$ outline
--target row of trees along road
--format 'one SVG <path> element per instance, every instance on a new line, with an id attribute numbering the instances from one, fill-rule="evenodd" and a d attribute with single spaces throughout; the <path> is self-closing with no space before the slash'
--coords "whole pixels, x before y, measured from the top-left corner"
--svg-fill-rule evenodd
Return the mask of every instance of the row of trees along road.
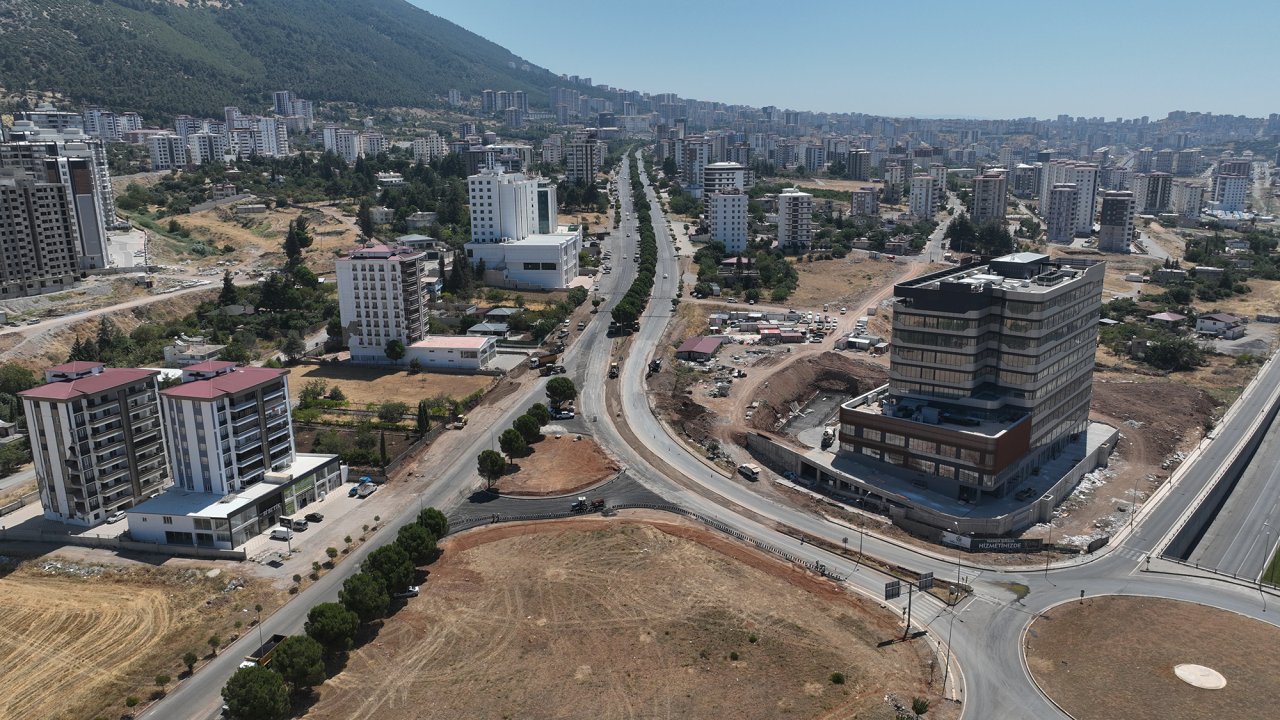
<path id="1" fill-rule="evenodd" d="M 501 452 L 490 449 L 482 451 L 477 457 L 477 470 L 489 488 L 505 474 L 511 461 L 517 457 L 522 457 L 530 453 L 529 445 L 541 438 L 541 428 L 548 424 L 552 418 L 551 410 L 543 403 L 534 403 L 527 412 L 514 420 L 512 426 L 499 435 L 498 441 Z M 568 378 L 560 376 L 547 381 L 546 393 L 552 407 L 559 408 L 575 398 L 577 393 L 575 384 Z"/>
<path id="2" fill-rule="evenodd" d="M 395 540 L 371 552 L 359 572 L 344 580 L 337 603 L 322 603 L 312 607 L 308 614 L 304 634 L 291 636 L 280 642 L 273 651 L 269 667 L 255 665 L 239 669 L 221 690 L 232 720 L 282 720 L 293 715 L 295 705 L 304 706 L 313 688 L 327 680 L 328 670 L 340 673 L 349 652 L 361 637 L 361 632 L 390 615 L 393 596 L 407 589 L 417 577 L 418 567 L 432 563 L 438 558 L 437 541 L 449 532 L 448 520 L 437 508 L 427 508 L 420 513 L 415 521 L 401 527 Z"/>
<path id="3" fill-rule="evenodd" d="M 638 162 L 633 154 L 629 158 L 634 210 L 639 223 L 639 253 L 640 259 L 636 277 L 624 296 L 610 312 L 613 322 L 623 326 L 630 326 L 638 321 L 649 301 L 655 279 L 657 256 L 657 243 L 650 212 L 650 207 L 644 191 L 644 186 L 639 177 Z"/>

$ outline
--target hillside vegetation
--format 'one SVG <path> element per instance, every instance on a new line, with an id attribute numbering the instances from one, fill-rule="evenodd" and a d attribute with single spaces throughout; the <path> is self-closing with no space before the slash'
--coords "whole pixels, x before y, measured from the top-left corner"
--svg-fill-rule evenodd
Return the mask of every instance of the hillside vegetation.
<path id="1" fill-rule="evenodd" d="M 102 104 L 118 111 L 136 110 L 151 124 L 184 113 L 219 117 L 225 105 L 239 105 L 249 112 L 269 107 L 271 91 L 288 88 L 309 99 L 353 102 L 374 107 L 429 105 L 454 88 L 473 95 L 485 88 L 527 91 L 532 103 L 545 104 L 546 90 L 557 77 L 536 65 L 521 71 L 523 61 L 502 47 L 401 0 L 236 0 L 172 2 L 153 0 L 0 0 L 0 81 L 9 93 L 31 90 L 54 90 L 77 102 Z"/>

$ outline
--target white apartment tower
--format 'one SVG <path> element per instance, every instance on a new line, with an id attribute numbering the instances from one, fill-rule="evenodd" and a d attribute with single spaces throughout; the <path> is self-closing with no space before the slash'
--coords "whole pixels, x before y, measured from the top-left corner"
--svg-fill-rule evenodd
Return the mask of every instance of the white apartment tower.
<path id="1" fill-rule="evenodd" d="M 429 269 L 426 253 L 409 248 L 374 245 L 353 250 L 347 257 L 336 260 L 340 317 L 353 363 L 382 363 L 393 362 L 386 356 L 386 346 L 395 339 L 407 346 L 425 337 L 427 325 L 427 303 L 430 298 Z"/>
<path id="2" fill-rule="evenodd" d="M 1102 252 L 1129 253 L 1131 249 L 1131 244 L 1135 237 L 1135 223 L 1137 208 L 1135 193 L 1130 191 L 1106 191 L 1103 195 L 1100 213 L 1100 230 L 1097 248 Z"/>
<path id="3" fill-rule="evenodd" d="M 916 174 L 911 179 L 909 204 L 911 216 L 922 219 L 932 218 L 935 214 L 937 205 L 936 192 L 937 184 L 932 176 L 927 174 Z"/>
<path id="4" fill-rule="evenodd" d="M 718 162 L 706 165 L 702 171 L 702 180 L 703 192 L 708 196 L 713 193 L 733 188 L 744 190 L 748 189 L 752 182 L 750 170 L 740 164 L 731 162 Z"/>
<path id="5" fill-rule="evenodd" d="M 438 133 L 432 132 L 423 137 L 415 138 L 412 143 L 412 151 L 416 162 L 429 163 L 434 160 L 444 157 L 448 151 L 447 143 Z"/>
<path id="6" fill-rule="evenodd" d="M 225 136 L 219 133 L 203 131 L 187 135 L 188 158 L 191 164 L 200 165 L 212 162 L 222 162 L 226 154 L 226 143 Z"/>
<path id="7" fill-rule="evenodd" d="M 794 188 L 787 188 L 777 195 L 778 236 L 778 245 L 783 248 L 803 251 L 809 247 L 813 238 L 812 222 L 813 204 L 813 196 Z"/>
<path id="8" fill-rule="evenodd" d="M 1215 209 L 1224 212 L 1243 212 L 1245 208 L 1245 201 L 1248 194 L 1250 182 L 1249 177 L 1245 175 L 1224 175 L 1213 176 L 1213 199 Z"/>
<path id="9" fill-rule="evenodd" d="M 707 196 L 707 212 L 710 224 L 712 242 L 719 242 L 724 245 L 726 253 L 736 255 L 743 253 L 746 249 L 749 238 L 748 231 L 748 197 L 742 190 L 737 188 L 725 188 Z"/>
<path id="10" fill-rule="evenodd" d="M 326 126 L 322 131 L 322 137 L 325 150 L 330 151 L 342 158 L 348 164 L 354 164 L 360 155 L 360 146 L 359 133 L 351 130 L 334 126 Z"/>
<path id="11" fill-rule="evenodd" d="M 476 243 L 499 242 L 505 240 L 522 240 L 532 234 L 539 232 L 537 198 L 538 182 L 519 173 L 505 173 L 500 168 L 492 170 L 486 169 L 468 178 L 468 186 L 471 221 L 471 240 Z"/>
<path id="12" fill-rule="evenodd" d="M 112 515 L 161 490 L 167 483 L 169 476 L 154 370 L 107 368 L 99 362 L 74 362 L 49 368 L 45 373 L 46 384 L 20 393 L 28 426 L 38 487 L 45 518 L 90 527 Z"/>
<path id="13" fill-rule="evenodd" d="M 1054 184 L 1046 199 L 1040 201 L 1047 208 L 1041 211 L 1047 226 L 1047 238 L 1049 242 L 1065 244 L 1069 244 L 1074 236 L 1075 211 L 1078 203 L 1078 189 L 1076 185 L 1071 183 Z"/>
<path id="14" fill-rule="evenodd" d="M 185 167 L 188 161 L 187 146 L 181 137 L 173 133 L 161 133 L 147 137 L 147 146 L 150 154 L 151 170 L 156 171 Z"/>
<path id="15" fill-rule="evenodd" d="M 1204 199 L 1205 187 L 1191 182 L 1177 181 L 1172 185 L 1171 202 L 1173 211 L 1183 218 L 1195 218 L 1199 216 L 1204 206 Z"/>
<path id="16" fill-rule="evenodd" d="M 1056 184 L 1074 184 L 1076 188 L 1075 206 L 1073 210 L 1072 234 L 1079 236 L 1088 236 L 1092 230 L 1096 208 L 1096 198 L 1099 168 L 1096 164 L 1069 160 L 1053 160 L 1043 165 L 1042 169 L 1040 198 L 1042 206 Z"/>
<path id="17" fill-rule="evenodd" d="M 288 372 L 284 370 L 249 366 L 241 367 L 232 362 L 210 360 L 186 367 L 182 375 L 183 383 L 160 392 L 174 483 L 177 487 L 191 492 L 227 495 L 240 492 L 264 479 L 267 474 L 292 464 L 295 452 L 293 432 L 289 413 Z"/>
<path id="18" fill-rule="evenodd" d="M 991 222 L 1004 223 L 1006 218 L 1006 197 L 1007 187 L 1005 173 L 1001 172 L 988 172 L 973 179 L 973 198 L 972 221 L 979 226 Z"/>

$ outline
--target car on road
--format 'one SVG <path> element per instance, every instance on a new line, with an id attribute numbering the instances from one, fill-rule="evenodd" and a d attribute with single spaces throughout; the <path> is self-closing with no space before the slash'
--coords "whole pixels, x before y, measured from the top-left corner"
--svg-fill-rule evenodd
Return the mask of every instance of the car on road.
<path id="1" fill-rule="evenodd" d="M 113 523 L 118 522 L 126 517 L 125 513 L 122 511 L 117 511 L 107 516 L 105 523 Z"/>
<path id="2" fill-rule="evenodd" d="M 570 420 L 576 417 L 575 413 L 571 410 L 559 410 L 554 413 L 553 418 L 560 420 Z"/>
<path id="3" fill-rule="evenodd" d="M 323 514 L 316 512 L 310 512 L 312 513 L 307 513 L 304 517 L 307 522 L 312 522 L 317 523 L 321 522 L 324 518 Z"/>
<path id="4" fill-rule="evenodd" d="M 664 273 L 663 275 L 663 279 L 667 279 L 669 277 L 668 274 Z"/>
<path id="5" fill-rule="evenodd" d="M 420 586 L 414 585 L 408 587 L 406 590 L 392 594 L 392 597 L 396 599 L 406 599 L 416 597 L 420 594 Z"/>

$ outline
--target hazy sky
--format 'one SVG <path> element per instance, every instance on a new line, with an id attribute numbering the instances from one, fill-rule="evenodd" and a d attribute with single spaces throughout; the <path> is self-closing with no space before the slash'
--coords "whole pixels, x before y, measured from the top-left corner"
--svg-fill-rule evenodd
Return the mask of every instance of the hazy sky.
<path id="1" fill-rule="evenodd" d="M 1261 116 L 1280 111 L 1280 49 L 1275 32 L 1280 25 L 1280 0 L 968 0 L 903 2 L 852 0 L 648 0 L 642 3 L 613 0 L 409 0 L 554 72 L 590 76 L 594 82 L 649 92 L 674 92 L 684 97 L 815 111 L 851 111 L 893 116 L 1002 118 L 1032 116 L 1162 117 L 1172 109 Z"/>

